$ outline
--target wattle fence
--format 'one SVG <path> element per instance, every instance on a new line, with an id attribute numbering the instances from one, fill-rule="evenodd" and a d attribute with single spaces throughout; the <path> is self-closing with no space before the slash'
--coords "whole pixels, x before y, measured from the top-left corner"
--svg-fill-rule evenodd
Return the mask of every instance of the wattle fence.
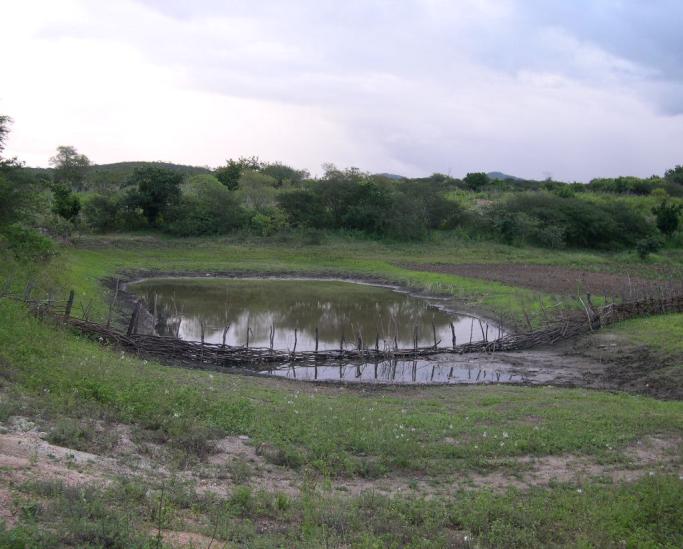
<path id="1" fill-rule="evenodd" d="M 544 328 L 505 336 L 490 340 L 482 329 L 483 340 L 457 344 L 454 334 L 451 346 L 440 346 L 435 337 L 434 346 L 418 347 L 416 338 L 412 348 L 380 346 L 378 337 L 373 348 L 364 346 L 361 339 L 354 348 L 349 348 L 342 337 L 339 348 L 334 350 L 295 351 L 268 348 L 239 346 L 182 340 L 176 337 L 136 334 L 136 328 L 143 305 L 138 301 L 125 334 L 111 327 L 111 308 L 106 324 L 88 321 L 88 308 L 84 309 L 81 320 L 72 316 L 74 292 L 64 301 L 32 301 L 25 291 L 23 298 L 15 297 L 27 303 L 37 316 L 56 321 L 100 342 L 137 354 L 187 364 L 258 369 L 270 369 L 278 365 L 297 363 L 303 365 L 333 360 L 372 362 L 390 360 L 412 359 L 447 354 L 488 353 L 518 351 L 555 343 L 588 333 L 623 320 L 644 316 L 683 312 L 683 295 L 644 299 L 620 303 L 612 303 L 597 307 L 593 305 L 589 296 L 579 300 L 583 310 L 575 310 L 547 323 Z"/>

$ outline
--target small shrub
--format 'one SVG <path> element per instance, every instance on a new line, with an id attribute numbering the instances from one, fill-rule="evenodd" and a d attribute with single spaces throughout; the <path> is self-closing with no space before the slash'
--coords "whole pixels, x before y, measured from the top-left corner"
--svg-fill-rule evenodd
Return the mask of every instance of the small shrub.
<path id="1" fill-rule="evenodd" d="M 233 458 L 226 466 L 226 470 L 233 482 L 241 484 L 249 480 L 254 472 L 251 467 L 245 460 L 238 458 Z"/>
<path id="2" fill-rule="evenodd" d="M 650 237 L 643 239 L 639 240 L 636 244 L 636 250 L 640 259 L 644 260 L 648 258 L 650 254 L 655 253 L 661 249 L 663 245 L 663 243 L 660 238 L 656 237 Z"/>
<path id="3" fill-rule="evenodd" d="M 180 450 L 183 454 L 181 462 L 185 465 L 191 462 L 193 458 L 204 462 L 208 456 L 215 452 L 215 440 L 225 434 L 220 430 L 211 428 L 205 425 L 190 421 L 174 423 L 168 430 L 170 437 L 170 445 L 174 448 Z"/>
<path id="4" fill-rule="evenodd" d="M 52 444 L 81 451 L 96 453 L 104 453 L 111 450 L 117 443 L 119 439 L 118 433 L 110 429 L 98 429 L 94 422 L 84 422 L 74 419 L 62 419 L 49 431 L 46 440 Z"/>

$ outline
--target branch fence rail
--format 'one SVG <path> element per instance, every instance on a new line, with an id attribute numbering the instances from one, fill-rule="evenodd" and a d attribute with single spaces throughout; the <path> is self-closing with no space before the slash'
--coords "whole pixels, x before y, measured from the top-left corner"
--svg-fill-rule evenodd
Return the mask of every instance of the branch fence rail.
<path id="1" fill-rule="evenodd" d="M 683 294 L 664 297 L 652 297 L 598 306 L 593 305 L 590 294 L 578 299 L 582 310 L 563 313 L 540 329 L 511 334 L 489 340 L 487 331 L 482 330 L 482 340 L 458 344 L 453 330 L 452 346 L 440 346 L 435 334 L 434 345 L 419 347 L 415 338 L 412 348 L 399 348 L 395 343 L 379 347 L 379 334 L 373 347 L 364 345 L 362 338 L 358 338 L 355 348 L 348 348 L 342 334 L 339 348 L 332 350 L 319 350 L 316 336 L 316 350 L 293 351 L 272 349 L 274 331 L 272 327 L 270 348 L 238 346 L 200 341 L 186 341 L 177 337 L 141 334 L 136 333 L 138 321 L 143 305 L 141 301 L 137 302 L 125 333 L 111 327 L 111 305 L 106 325 L 89 320 L 91 305 L 80 306 L 81 318 L 74 317 L 74 291 L 64 300 L 31 300 L 31 288 L 27 288 L 22 295 L 13 295 L 5 293 L 4 297 L 25 302 L 37 317 L 56 321 L 100 342 L 142 355 L 191 364 L 203 364 L 221 367 L 238 367 L 256 369 L 271 369 L 276 365 L 295 364 L 302 366 L 332 360 L 365 361 L 408 360 L 446 354 L 489 353 L 527 350 L 544 345 L 550 345 L 588 333 L 624 320 L 645 316 L 683 312 Z"/>

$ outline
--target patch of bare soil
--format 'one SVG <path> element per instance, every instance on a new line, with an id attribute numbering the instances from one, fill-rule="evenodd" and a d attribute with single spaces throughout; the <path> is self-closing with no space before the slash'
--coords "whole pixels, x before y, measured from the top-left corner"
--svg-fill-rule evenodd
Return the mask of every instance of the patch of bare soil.
<path id="1" fill-rule="evenodd" d="M 582 386 L 587 387 L 616 390 L 651 396 L 662 399 L 679 400 L 683 399 L 683 370 L 680 366 L 680 361 L 672 357 L 663 355 L 645 346 L 634 344 L 621 335 L 604 332 L 597 332 L 572 341 L 564 342 L 553 349 L 559 358 L 552 364 L 561 364 L 569 359 L 581 363 L 594 365 L 582 371 Z"/>
<path id="2" fill-rule="evenodd" d="M 195 548 L 206 548 L 213 544 L 217 547 L 221 546 L 216 540 L 205 535 L 194 532 L 167 530 L 162 530 L 161 533 L 162 540 L 164 544 L 171 547 L 184 548 L 188 547 Z M 150 534 L 154 535 L 158 532 L 150 532 Z"/>
<path id="3" fill-rule="evenodd" d="M 577 482 L 594 477 L 608 477 L 616 481 L 632 481 L 646 475 L 664 472 L 683 475 L 683 462 L 680 457 L 681 437 L 662 435 L 645 437 L 623 450 L 618 462 L 610 464 L 598 463 L 593 457 L 570 455 L 510 458 L 500 463 L 492 463 L 493 472 L 485 474 L 459 469 L 448 475 L 432 476 L 393 474 L 377 479 L 352 478 L 329 481 L 268 463 L 247 437 L 227 437 L 216 442 L 216 451 L 208 461 L 181 472 L 170 472 L 163 462 L 149 457 L 134 459 L 128 442 L 124 454 L 115 448 L 106 455 L 98 455 L 49 444 L 41 438 L 44 434 L 33 429 L 25 430 L 31 424 L 25 420 L 11 424 L 22 426 L 0 434 L 0 467 L 4 471 L 0 483 L 0 518 L 12 521 L 10 488 L 13 484 L 33 480 L 61 480 L 70 485 L 90 484 L 105 485 L 113 479 L 123 476 L 153 482 L 173 477 L 193 483 L 199 493 L 212 493 L 225 497 L 230 496 L 236 486 L 247 485 L 254 491 L 280 492 L 296 497 L 302 493 L 304 483 L 323 492 L 356 495 L 371 491 L 387 495 L 418 494 L 427 497 L 446 495 L 460 489 L 488 488 L 498 490 L 516 487 L 521 489 L 547 485 L 552 482 Z M 188 532 L 166 532 L 169 543 L 181 546 L 201 541 L 196 535 Z"/>
<path id="4" fill-rule="evenodd" d="M 635 297 L 656 293 L 662 285 L 668 288 L 674 283 L 666 279 L 654 280 L 641 278 L 620 274 L 587 271 L 557 266 L 510 263 L 508 264 L 410 264 L 405 267 L 415 270 L 450 274 L 487 280 L 536 290 L 552 294 L 573 295 L 589 293 L 601 296 L 624 296 Z M 683 286 L 680 282 L 675 282 L 676 289 L 681 290 Z"/>

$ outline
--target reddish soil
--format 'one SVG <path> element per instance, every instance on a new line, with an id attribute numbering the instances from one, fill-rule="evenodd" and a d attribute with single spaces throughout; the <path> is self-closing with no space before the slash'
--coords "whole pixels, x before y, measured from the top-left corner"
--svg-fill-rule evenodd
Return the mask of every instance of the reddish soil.
<path id="1" fill-rule="evenodd" d="M 512 263 L 514 264 L 410 264 L 405 267 L 416 270 L 452 274 L 469 277 L 478 278 L 531 289 L 553 294 L 573 295 L 589 293 L 599 296 L 622 296 L 635 298 L 650 295 L 658 295 L 659 288 L 672 288 L 671 280 L 656 280 L 633 277 L 626 274 L 618 274 L 587 271 L 556 266 Z M 677 289 L 682 290 L 683 286 L 679 280 L 676 284 Z"/>

